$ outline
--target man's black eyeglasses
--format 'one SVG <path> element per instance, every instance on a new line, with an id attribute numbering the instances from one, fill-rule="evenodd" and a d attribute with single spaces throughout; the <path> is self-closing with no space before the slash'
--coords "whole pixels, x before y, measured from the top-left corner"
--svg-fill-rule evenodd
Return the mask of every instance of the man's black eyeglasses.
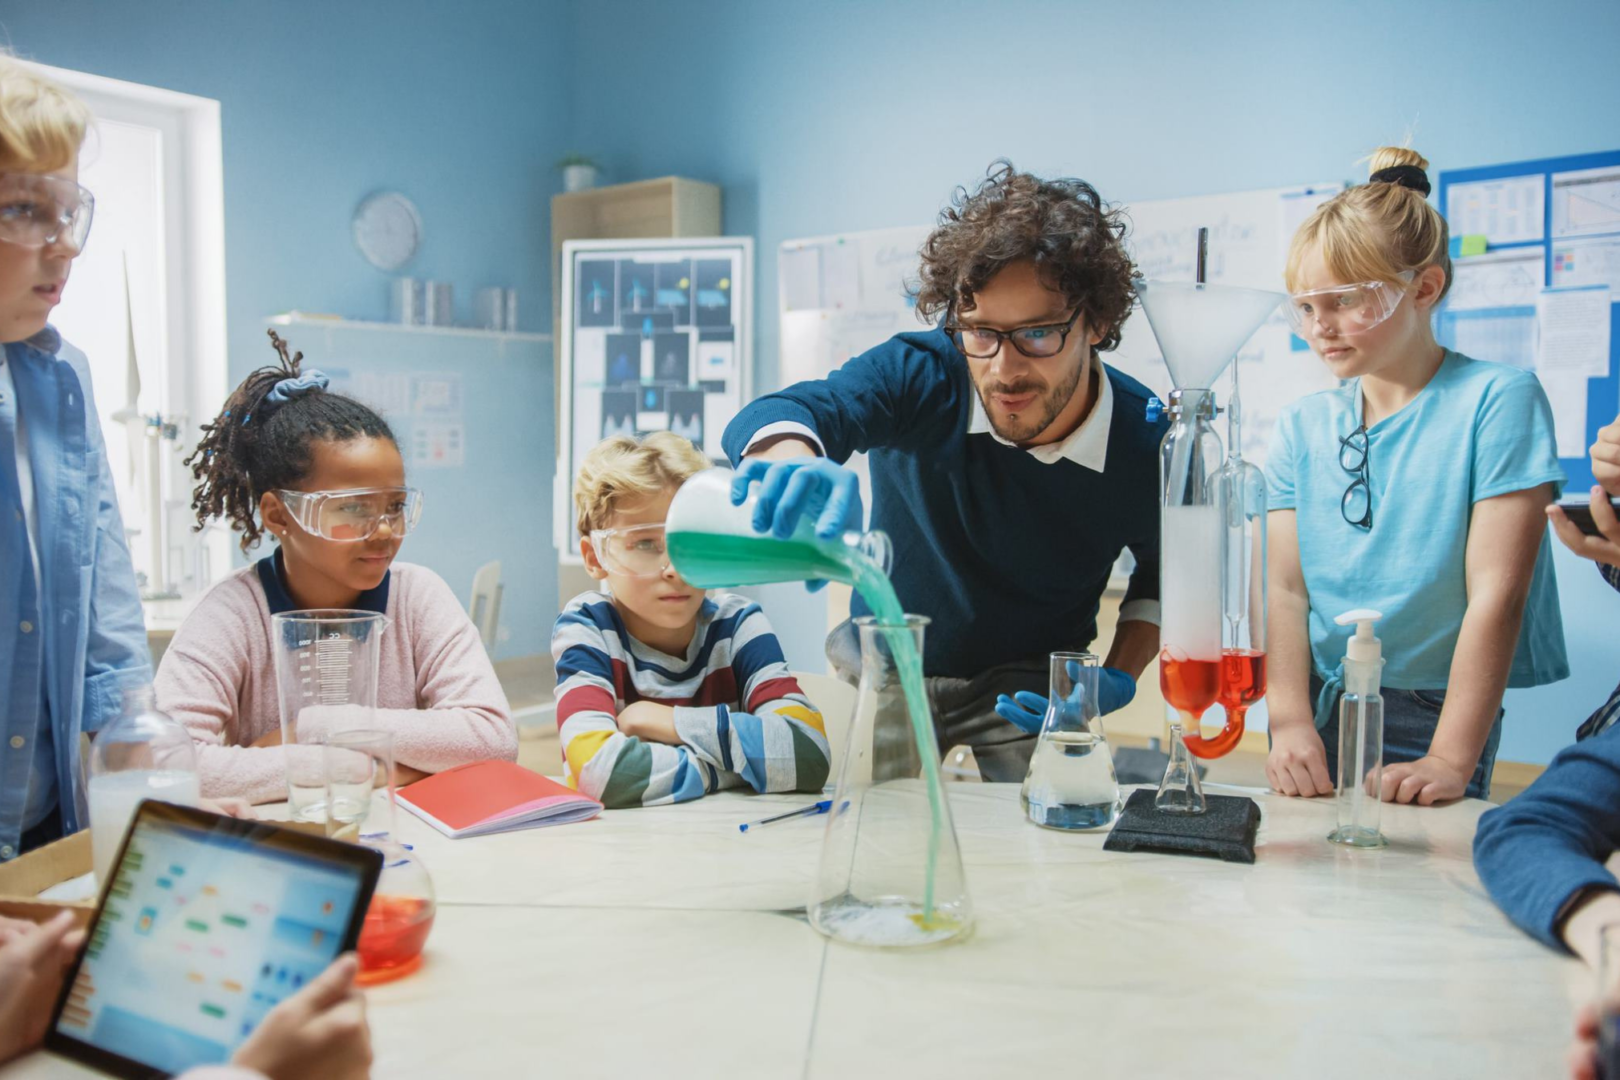
<path id="1" fill-rule="evenodd" d="M 1010 331 L 1003 331 L 985 327 L 967 326 L 948 321 L 945 328 L 960 351 L 966 356 L 974 358 L 991 358 L 998 352 L 1003 338 L 1010 340 L 1016 350 L 1027 357 L 1039 359 L 1052 357 L 1063 351 L 1067 338 L 1083 308 L 1077 307 L 1070 317 L 1062 323 L 1023 327 Z"/>
<path id="2" fill-rule="evenodd" d="M 1367 427 L 1363 424 L 1347 436 L 1341 437 L 1340 463 L 1342 468 L 1354 477 L 1341 500 L 1341 513 L 1345 521 L 1355 527 L 1370 530 L 1373 521 L 1368 471 L 1369 445 Z"/>

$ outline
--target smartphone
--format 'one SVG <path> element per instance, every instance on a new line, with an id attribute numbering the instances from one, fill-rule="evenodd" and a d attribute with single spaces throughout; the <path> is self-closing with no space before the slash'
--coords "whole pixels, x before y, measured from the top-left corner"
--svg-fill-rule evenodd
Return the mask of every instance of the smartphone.
<path id="1" fill-rule="evenodd" d="M 1583 533 L 1593 536 L 1600 535 L 1592 514 L 1589 499 L 1572 500 L 1561 500 L 1557 505 L 1566 515 Z M 1617 516 L 1620 516 L 1620 498 L 1610 497 L 1610 504 Z"/>

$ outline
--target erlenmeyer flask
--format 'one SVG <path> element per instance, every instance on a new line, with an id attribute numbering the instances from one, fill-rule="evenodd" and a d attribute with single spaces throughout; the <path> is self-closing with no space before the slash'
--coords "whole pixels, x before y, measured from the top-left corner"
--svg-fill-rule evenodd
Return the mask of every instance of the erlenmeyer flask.
<path id="1" fill-rule="evenodd" d="M 374 729 L 357 729 L 332 734 L 323 747 L 325 790 L 323 801 L 329 835 L 371 847 L 383 854 L 383 867 L 361 929 L 357 950 L 362 965 L 358 981 L 365 986 L 401 978 L 417 970 L 436 915 L 436 895 L 429 872 L 413 848 L 395 838 L 396 820 L 393 745 L 392 733 Z"/>
<path id="2" fill-rule="evenodd" d="M 921 655 L 926 618 L 906 614 L 903 624 L 881 623 L 871 617 L 857 618 L 863 662 L 856 715 L 843 756 L 808 911 L 812 926 L 828 936 L 847 943 L 872 946 L 912 946 L 933 944 L 956 938 L 972 928 L 972 911 L 953 825 L 939 772 L 939 753 L 922 680 Z M 900 737 L 910 738 L 914 751 L 903 759 L 886 749 Z M 880 775 L 874 777 L 874 762 L 881 757 Z"/>
<path id="3" fill-rule="evenodd" d="M 1112 826 L 1120 810 L 1120 789 L 1097 706 L 1101 659 L 1092 653 L 1051 653 L 1048 707 L 1019 797 L 1026 814 L 1037 825 L 1066 831 Z"/>

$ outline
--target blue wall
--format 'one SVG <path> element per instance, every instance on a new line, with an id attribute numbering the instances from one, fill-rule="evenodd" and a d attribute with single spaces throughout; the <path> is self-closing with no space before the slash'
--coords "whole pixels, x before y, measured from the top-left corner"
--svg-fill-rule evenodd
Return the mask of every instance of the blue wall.
<path id="1" fill-rule="evenodd" d="M 995 5 L 948 0 L 832 0 L 794 5 L 715 0 L 700 6 L 649 0 L 596 0 L 578 6 L 573 49 L 576 139 L 623 178 L 679 173 L 723 184 L 727 231 L 759 238 L 757 386 L 776 386 L 776 247 L 789 237 L 929 222 L 956 184 L 973 182 L 998 155 L 1032 171 L 1085 176 L 1110 199 L 1123 202 L 1364 176 L 1357 158 L 1408 133 L 1437 169 L 1620 148 L 1619 4 L 1606 0 L 1426 2 L 1368 0 L 1348 6 L 1321 0 L 1248 0 L 1234 4 L 1156 0 L 1007 0 Z M 1558 572 L 1576 677 L 1553 687 L 1509 694 L 1503 758 L 1546 762 L 1620 677 L 1620 597 L 1598 587 L 1595 571 L 1559 550 Z M 615 79 L 598 74 L 603 56 L 641 78 Z M 814 643 L 810 633 L 785 642 L 792 656 Z M 819 626 L 813 604 L 801 613 Z"/>
<path id="2" fill-rule="evenodd" d="M 552 164 L 567 148 L 569 8 L 558 0 L 482 0 L 470 6 L 419 0 L 279 0 L 271 4 L 205 0 L 52 0 L 0 3 L 0 37 L 22 56 L 44 63 L 217 99 L 221 104 L 225 188 L 227 303 L 230 383 L 274 358 L 265 339 L 264 317 L 293 308 L 371 320 L 386 319 L 388 278 L 364 260 L 351 241 L 350 218 L 360 199 L 379 186 L 400 190 L 416 202 L 424 221 L 424 242 L 406 274 L 453 282 L 462 319 L 470 321 L 476 288 L 501 284 L 518 289 L 521 329 L 546 331 L 550 322 L 549 197 L 560 188 Z M 544 394 L 527 403 L 544 457 L 462 472 L 468 492 L 509 503 L 516 482 L 543 511 L 541 547 L 549 550 L 549 489 L 554 432 L 549 351 L 541 349 Z M 518 590 L 543 628 L 531 631 L 511 589 L 504 619 L 515 631 L 498 656 L 546 651 L 556 589 L 555 561 L 532 551 L 532 539 L 523 545 L 537 577 Z M 469 369 L 466 416 L 471 450 L 481 438 L 498 439 L 502 413 L 476 405 L 500 396 L 479 394 L 473 384 L 495 374 Z M 449 565 L 438 568 L 465 601 L 471 578 Z M 438 526 L 474 530 L 474 519 L 462 517 Z M 444 352 L 439 367 L 455 366 L 456 354 Z"/>

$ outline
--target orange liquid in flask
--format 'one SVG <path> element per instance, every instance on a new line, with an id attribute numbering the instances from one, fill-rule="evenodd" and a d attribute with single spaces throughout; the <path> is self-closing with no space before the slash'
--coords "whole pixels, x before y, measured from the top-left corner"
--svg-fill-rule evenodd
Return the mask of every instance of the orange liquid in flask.
<path id="1" fill-rule="evenodd" d="M 357 950 L 361 964 L 360 984 L 371 984 L 385 982 L 408 974 L 420 967 L 421 955 L 433 924 L 435 907 L 432 901 L 417 897 L 375 896 L 367 912 L 360 933 Z"/>

